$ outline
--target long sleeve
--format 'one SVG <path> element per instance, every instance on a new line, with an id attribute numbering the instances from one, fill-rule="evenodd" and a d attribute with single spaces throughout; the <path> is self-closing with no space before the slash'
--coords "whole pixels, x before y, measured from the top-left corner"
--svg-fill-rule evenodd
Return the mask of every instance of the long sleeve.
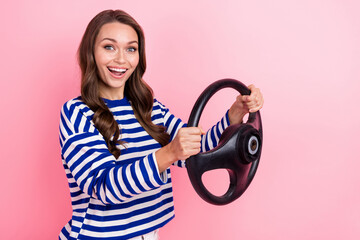
<path id="1" fill-rule="evenodd" d="M 145 156 L 133 161 L 120 164 L 108 150 L 105 140 L 93 125 L 90 119 L 85 113 L 90 111 L 86 106 L 81 109 L 83 105 L 72 102 L 68 102 L 62 107 L 60 122 L 60 138 L 62 158 L 68 169 L 68 173 L 77 181 L 71 184 L 78 186 L 82 192 L 94 198 L 98 199 L 105 204 L 114 204 L 123 202 L 132 197 L 146 191 L 157 188 L 165 183 L 161 179 L 158 171 L 155 157 L 153 151 Z M 80 192 L 71 194 L 80 194 Z"/>
<path id="2" fill-rule="evenodd" d="M 93 113 L 79 97 L 67 102 L 61 110 L 60 125 L 60 141 L 62 161 L 69 184 L 73 213 L 71 219 L 60 232 L 59 239 L 66 239 L 123 239 L 129 239 L 162 227 L 174 217 L 174 207 L 172 191 L 172 181 L 170 167 L 159 175 L 155 153 L 162 146 L 147 133 L 136 119 L 130 103 L 126 98 L 119 100 L 104 100 L 109 108 L 118 124 L 121 131 L 121 139 L 126 143 L 118 146 L 122 153 L 117 160 L 109 151 L 103 137 L 94 126 L 92 119 Z M 155 100 L 153 105 L 152 118 L 153 124 L 164 125 L 173 140 L 180 128 L 186 126 L 181 120 L 172 115 L 165 107 Z M 226 116 L 205 134 L 201 143 L 203 151 L 216 145 L 219 137 L 228 124 Z M 184 168 L 185 162 L 180 160 L 175 163 Z"/>
<path id="3" fill-rule="evenodd" d="M 169 109 L 159 102 L 156 99 L 154 105 L 154 110 L 155 116 L 153 116 L 153 121 L 156 122 L 161 119 L 163 120 L 163 124 L 166 128 L 168 133 L 173 141 L 180 128 L 188 126 L 187 124 L 182 122 L 182 120 L 176 117 L 170 113 Z M 201 145 L 201 152 L 205 152 L 217 146 L 221 135 L 223 132 L 230 124 L 228 116 L 228 110 L 225 115 L 221 119 L 221 120 L 214 125 L 202 136 Z M 180 167 L 185 167 L 185 160 L 180 160 L 176 162 L 173 164 Z"/>

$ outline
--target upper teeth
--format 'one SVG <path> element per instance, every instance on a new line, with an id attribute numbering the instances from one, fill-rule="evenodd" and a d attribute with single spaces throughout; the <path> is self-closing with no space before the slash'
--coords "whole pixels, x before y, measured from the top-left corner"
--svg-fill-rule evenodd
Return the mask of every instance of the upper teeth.
<path id="1" fill-rule="evenodd" d="M 120 68 L 122 69 L 116 68 L 108 68 L 112 71 L 121 72 L 122 73 L 126 72 L 126 69 Z"/>

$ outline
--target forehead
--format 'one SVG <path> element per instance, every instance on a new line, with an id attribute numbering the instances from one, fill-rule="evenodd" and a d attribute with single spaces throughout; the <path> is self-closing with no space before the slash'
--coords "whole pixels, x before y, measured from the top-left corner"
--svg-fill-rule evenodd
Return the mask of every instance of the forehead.
<path id="1" fill-rule="evenodd" d="M 101 27 L 98 35 L 96 41 L 100 41 L 104 39 L 105 38 L 110 38 L 115 40 L 120 43 L 121 42 L 123 42 L 138 41 L 138 37 L 136 31 L 130 26 L 122 23 L 116 22 L 111 22 L 113 23 L 109 23 L 105 24 Z"/>

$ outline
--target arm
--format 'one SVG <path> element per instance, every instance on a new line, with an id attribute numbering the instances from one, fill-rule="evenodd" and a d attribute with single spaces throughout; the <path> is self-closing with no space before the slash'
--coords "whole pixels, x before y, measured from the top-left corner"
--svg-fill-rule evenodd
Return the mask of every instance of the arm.
<path id="1" fill-rule="evenodd" d="M 185 167 L 185 159 L 200 152 L 207 151 L 216 146 L 222 133 L 229 125 L 228 113 L 216 124 L 212 128 L 208 130 L 206 134 L 199 127 L 188 127 L 179 119 L 170 113 L 168 109 L 159 102 L 155 101 L 154 106 L 155 112 L 161 112 L 161 116 L 164 121 L 163 123 L 171 137 L 171 142 L 167 145 L 156 152 L 156 157 L 160 173 L 172 164 L 181 167 Z"/>
<path id="2" fill-rule="evenodd" d="M 263 95 L 261 94 L 260 89 L 255 87 L 254 85 L 251 85 L 247 87 L 250 89 L 251 93 L 250 95 L 239 95 L 234 102 L 229 110 L 229 120 L 231 125 L 234 124 L 238 124 L 242 123 L 243 119 L 244 116 L 248 113 L 255 112 L 261 109 L 264 103 Z"/>
<path id="3" fill-rule="evenodd" d="M 191 156 L 203 151 L 207 151 L 217 146 L 220 137 L 222 133 L 229 125 L 242 123 L 245 115 L 250 112 L 255 112 L 261 109 L 264 103 L 263 96 L 258 88 L 251 84 L 248 88 L 252 91 L 250 95 L 239 95 L 225 116 L 204 135 L 200 128 L 186 128 L 186 125 L 182 123 L 180 119 L 178 119 L 171 114 L 168 109 L 158 102 L 165 120 L 164 125 L 167 129 L 167 131 L 170 135 L 172 141 L 166 146 L 156 152 L 156 157 L 160 172 L 164 171 L 167 167 L 177 162 L 177 166 L 185 167 L 185 161 L 182 160 L 178 161 L 178 159 L 186 159 Z"/>
<path id="4" fill-rule="evenodd" d="M 106 144 L 102 136 L 83 113 L 80 108 L 72 102 L 69 102 L 63 106 L 61 113 L 60 128 L 60 134 L 61 152 L 63 160 L 69 169 L 71 176 L 82 191 L 92 197 L 100 200 L 105 204 L 114 204 L 123 202 L 132 197 L 141 193 L 158 187 L 165 183 L 161 180 L 158 171 L 154 152 L 132 163 L 123 165 L 117 165 L 115 157 L 109 152 Z"/>

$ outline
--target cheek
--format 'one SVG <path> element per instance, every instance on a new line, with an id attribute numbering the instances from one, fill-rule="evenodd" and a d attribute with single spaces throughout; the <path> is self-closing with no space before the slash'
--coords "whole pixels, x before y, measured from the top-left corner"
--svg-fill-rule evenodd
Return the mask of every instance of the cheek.
<path id="1" fill-rule="evenodd" d="M 103 54 L 100 54 L 96 55 L 95 53 L 95 60 L 97 68 L 97 72 L 99 73 L 101 78 L 104 78 L 105 74 L 105 73 L 107 70 L 107 64 L 109 61 L 109 60 L 107 56 Z"/>
<path id="2" fill-rule="evenodd" d="M 104 65 L 105 65 L 105 64 L 107 61 L 106 55 L 102 54 L 96 54 L 95 52 L 95 58 L 96 64 L 98 67 L 99 68 Z"/>
<path id="3" fill-rule="evenodd" d="M 139 55 L 137 54 L 133 56 L 132 56 L 130 60 L 131 64 L 133 68 L 136 68 L 139 62 Z"/>

